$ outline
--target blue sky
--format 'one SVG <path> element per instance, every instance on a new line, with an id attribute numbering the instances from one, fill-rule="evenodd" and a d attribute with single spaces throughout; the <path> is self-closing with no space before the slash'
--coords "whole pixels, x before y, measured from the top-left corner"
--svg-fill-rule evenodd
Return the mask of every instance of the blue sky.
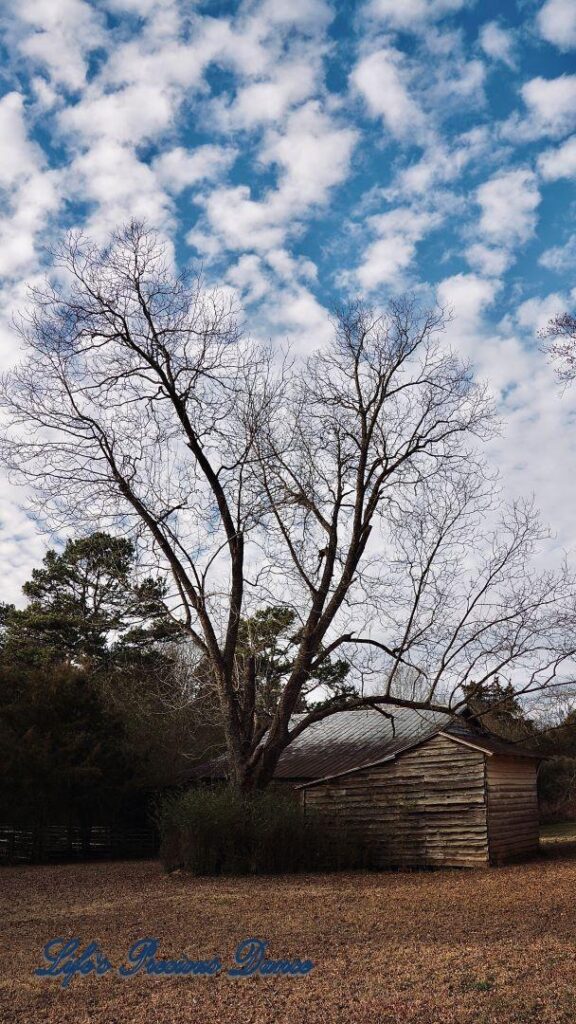
<path id="1" fill-rule="evenodd" d="M 253 335 L 291 341 L 303 353 L 328 337 L 330 306 L 356 294 L 376 304 L 407 290 L 454 308 L 448 339 L 489 383 L 501 411 L 502 433 L 489 452 L 509 496 L 533 494 L 555 536 L 550 552 L 575 548 L 576 396 L 560 392 L 535 336 L 553 313 L 576 306 L 576 194 L 576 0 L 477 0 L 368 0 L 364 3 L 288 0 L 227 3 L 173 0 L 4 0 L 0 14 L 3 53 L 0 87 L 0 365 L 7 366 L 18 356 L 10 315 L 25 303 L 26 286 L 43 273 L 50 244 L 69 226 L 83 226 L 98 239 L 133 216 L 145 218 L 170 240 L 178 263 L 202 263 L 206 276 L 232 291 L 244 307 Z M 0 489 L 0 561 L 11 599 L 46 545 L 21 509 L 22 495 L 7 483 Z"/>

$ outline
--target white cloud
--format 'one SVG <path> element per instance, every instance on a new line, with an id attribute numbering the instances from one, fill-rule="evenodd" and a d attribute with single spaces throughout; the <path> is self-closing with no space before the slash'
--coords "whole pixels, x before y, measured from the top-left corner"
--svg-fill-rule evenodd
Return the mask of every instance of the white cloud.
<path id="1" fill-rule="evenodd" d="M 273 294 L 269 312 L 269 322 L 275 329 L 276 336 L 279 330 L 287 334 L 297 351 L 307 353 L 327 342 L 332 335 L 332 328 L 328 311 L 323 307 L 309 289 L 300 283 L 290 287 L 282 288 Z"/>
<path id="2" fill-rule="evenodd" d="M 557 293 L 552 293 L 544 297 L 533 297 L 521 303 L 516 310 L 516 320 L 523 327 L 530 329 L 533 335 L 546 326 L 553 317 L 565 311 L 574 299 L 575 293 L 573 292 L 571 297 Z"/>
<path id="3" fill-rule="evenodd" d="M 489 277 L 501 277 L 510 265 L 511 261 L 510 254 L 504 249 L 491 247 L 478 242 L 466 248 L 465 255 L 467 260 L 471 267 L 480 273 Z"/>
<path id="4" fill-rule="evenodd" d="M 231 146 L 227 147 L 207 144 L 188 151 L 181 146 L 164 152 L 155 159 L 152 166 L 160 183 L 173 193 L 178 193 L 187 187 L 203 181 L 215 180 L 221 177 L 232 164 L 238 151 Z"/>
<path id="5" fill-rule="evenodd" d="M 468 348 L 470 343 L 473 347 L 475 343 L 473 333 L 467 340 L 467 332 L 472 332 L 477 328 L 482 317 L 495 298 L 499 287 L 497 283 L 472 273 L 466 274 L 460 273 L 444 279 L 437 287 L 437 293 L 438 301 L 441 306 L 453 309 L 454 317 L 452 332 L 460 341 L 460 345 Z M 464 354 L 470 355 L 470 350 Z"/>
<path id="6" fill-rule="evenodd" d="M 446 114 L 441 105 L 447 101 L 452 101 L 452 107 L 457 108 L 462 101 L 469 100 L 473 98 L 482 103 L 484 101 L 483 88 L 485 77 L 485 67 L 483 62 L 477 59 L 467 60 L 460 60 L 452 58 L 445 61 L 444 66 L 440 66 L 437 73 L 437 82 L 430 90 L 430 99 L 433 106 L 439 105 L 438 115 Z"/>
<path id="7" fill-rule="evenodd" d="M 290 117 L 285 130 L 270 132 L 259 155 L 262 162 L 269 165 L 278 165 L 281 170 L 281 187 L 282 199 L 296 209 L 300 206 L 324 202 L 329 190 L 347 177 L 351 154 L 358 135 L 354 129 L 338 125 L 321 107 L 318 102 L 311 102 L 297 109 Z"/>
<path id="8" fill-rule="evenodd" d="M 539 258 L 539 263 L 548 269 L 559 272 L 570 271 L 576 264 L 576 234 L 572 234 L 564 245 L 551 247 L 543 252 Z"/>
<path id="9" fill-rule="evenodd" d="M 572 425 L 576 409 L 576 390 L 560 397 L 552 366 L 534 343 L 537 329 L 562 297 L 557 296 L 542 300 L 529 300 L 499 325 L 494 324 L 490 308 L 498 290 L 497 284 L 474 275 L 457 275 L 443 281 L 437 290 L 440 304 L 453 306 L 454 318 L 448 329 L 447 338 L 454 350 L 471 361 L 479 377 L 487 382 L 497 402 L 501 430 L 489 443 L 486 450 L 491 465 L 498 467 L 504 493 L 510 500 L 534 491 L 544 519 L 568 544 L 573 537 L 572 510 L 576 501 L 576 477 L 573 472 L 576 455 L 576 439 Z M 549 561 L 554 555 L 553 545 L 547 555 Z"/>
<path id="10" fill-rule="evenodd" d="M 379 50 L 362 59 L 351 74 L 352 85 L 363 98 L 371 114 L 380 117 L 393 136 L 402 139 L 424 127 L 424 116 L 417 104 L 410 96 L 408 87 L 409 77 L 405 67 L 403 55 L 390 46 Z"/>
<path id="11" fill-rule="evenodd" d="M 135 144 L 152 139 L 169 127 L 174 117 L 174 104 L 171 97 L 154 83 L 128 86 L 118 91 L 104 94 L 98 86 L 88 87 L 81 103 L 66 107 L 58 116 L 59 123 L 64 131 L 76 139 L 78 135 L 85 141 L 104 139 L 114 142 Z"/>
<path id="12" fill-rule="evenodd" d="M 484 24 L 481 29 L 479 37 L 481 47 L 488 57 L 496 61 L 500 61 L 507 65 L 512 70 L 515 66 L 515 38 L 514 33 L 510 30 L 503 29 L 497 21 L 491 21 Z"/>
<path id="13" fill-rule="evenodd" d="M 555 149 L 550 149 L 541 154 L 538 159 L 538 169 L 545 180 L 557 180 L 563 178 L 576 177 L 576 135 L 570 138 L 559 147 Z"/>
<path id="14" fill-rule="evenodd" d="M 576 46 L 576 5 L 573 0 L 547 0 L 538 13 L 536 21 L 538 29 L 542 37 L 562 50 L 567 50 Z"/>
<path id="15" fill-rule="evenodd" d="M 423 31 L 425 24 L 456 12 L 466 5 L 467 0 L 370 0 L 365 9 L 368 16 L 378 20 L 391 28 L 418 32 Z"/>
<path id="16" fill-rule="evenodd" d="M 250 78 L 263 77 L 275 69 L 281 55 L 283 34 L 287 26 L 277 19 L 266 5 L 259 8 L 255 6 L 250 14 L 242 10 L 235 21 L 225 17 L 203 17 L 194 13 L 184 19 L 180 6 L 166 10 L 162 5 L 154 9 L 142 31 L 114 49 L 105 69 L 105 82 L 116 85 L 155 85 L 163 94 L 175 88 L 189 90 L 203 87 L 203 73 L 213 63 L 233 71 L 240 76 Z M 306 22 L 299 26 L 296 9 L 294 27 L 305 28 Z"/>
<path id="17" fill-rule="evenodd" d="M 332 331 L 329 314 L 314 295 L 307 284 L 316 277 L 316 266 L 308 259 L 296 259 L 285 249 L 275 249 L 263 255 L 247 254 L 240 257 L 227 273 L 227 280 L 239 294 L 243 303 L 252 305 L 251 320 L 259 335 L 281 337 L 289 340 L 293 350 L 305 354 L 328 341 Z"/>
<path id="18" fill-rule="evenodd" d="M 23 584 L 30 576 L 31 567 L 40 563 L 46 551 L 46 539 L 41 536 L 34 522 L 21 510 L 26 498 L 25 492 L 3 480 L 0 496 L 0 565 L 2 565 L 2 600 L 13 603 L 21 607 L 25 603 L 21 590 Z"/>
<path id="19" fill-rule="evenodd" d="M 21 275 L 33 270 L 36 260 L 36 235 L 46 225 L 48 217 L 58 209 L 60 200 L 58 186 L 60 176 L 58 171 L 46 169 L 44 155 L 40 147 L 30 140 L 25 121 L 25 110 L 22 95 L 12 92 L 0 99 L 0 185 L 4 190 L 3 210 L 0 216 L 0 277 L 8 277 L 13 281 Z"/>
<path id="20" fill-rule="evenodd" d="M 239 292 L 245 304 L 253 304 L 264 298 L 269 289 L 269 278 L 265 271 L 262 257 L 252 253 L 243 255 L 229 269 L 226 276 L 227 281 L 233 285 Z"/>
<path id="21" fill-rule="evenodd" d="M 522 97 L 528 109 L 529 117 L 528 123 L 520 126 L 520 130 L 528 137 L 537 138 L 544 135 L 560 136 L 569 132 L 576 123 L 576 74 L 547 79 L 539 76 L 524 84 L 521 90 Z"/>
<path id="22" fill-rule="evenodd" d="M 212 104 L 218 122 L 223 129 L 229 130 L 233 128 L 252 128 L 260 124 L 279 122 L 291 108 L 309 98 L 316 91 L 319 74 L 319 61 L 301 61 L 295 59 L 287 62 L 276 69 L 273 75 L 263 80 L 249 83 L 240 88 L 232 102 L 221 97 Z"/>
<path id="23" fill-rule="evenodd" d="M 349 171 L 350 158 L 357 135 L 352 129 L 340 126 L 315 102 L 310 102 L 292 113 L 288 119 L 285 130 L 268 132 L 259 155 L 261 163 L 278 169 L 278 187 L 267 191 L 262 200 L 254 200 L 248 185 L 216 189 L 197 200 L 203 206 L 210 231 L 216 235 L 224 247 L 232 250 L 277 248 L 282 246 L 287 232 L 298 231 L 301 218 L 311 209 L 325 202 L 331 189 L 345 179 Z M 201 227 L 189 233 L 189 241 L 201 249 L 205 247 L 206 231 Z"/>
<path id="24" fill-rule="evenodd" d="M 289 213 L 278 194 L 274 192 L 263 201 L 252 200 L 250 188 L 247 184 L 239 186 L 215 189 L 201 200 L 209 227 L 219 240 L 221 245 L 232 250 L 268 249 L 282 245 L 287 231 Z M 195 228 L 188 234 L 188 241 L 201 249 L 205 249 L 204 239 L 211 236 Z"/>
<path id="25" fill-rule="evenodd" d="M 382 285 L 391 285 L 398 289 L 402 286 L 404 274 L 414 259 L 418 243 L 440 223 L 440 215 L 429 212 L 421 212 L 405 207 L 400 207 L 388 213 L 371 217 L 367 223 L 371 231 L 378 236 L 364 251 L 363 260 L 353 273 L 363 291 L 368 292 Z"/>
<path id="26" fill-rule="evenodd" d="M 147 220 L 153 227 L 161 227 L 167 224 L 169 216 L 169 202 L 152 168 L 140 160 L 130 148 L 113 141 L 100 140 L 73 161 L 68 170 L 67 179 L 70 194 L 90 204 L 91 213 L 86 226 L 88 231 L 102 240 L 120 225 L 133 218 Z"/>
<path id="27" fill-rule="evenodd" d="M 494 144 L 489 132 L 484 126 L 479 126 L 457 137 L 451 144 L 436 136 L 430 139 L 420 160 L 411 162 L 396 174 L 393 184 L 386 191 L 386 197 L 392 199 L 413 195 L 422 195 L 430 192 L 434 185 L 450 182 L 459 178 L 469 166 L 478 162 L 494 152 Z"/>
<path id="28" fill-rule="evenodd" d="M 324 0 L 265 0 L 257 10 L 257 17 L 264 21 L 284 28 L 297 27 L 302 31 L 313 33 L 324 28 L 333 20 L 334 12 L 330 4 Z"/>
<path id="29" fill-rule="evenodd" d="M 107 39 L 103 20 L 92 4 L 83 0 L 18 0 L 13 4 L 14 16 L 25 26 L 19 45 L 20 51 L 34 63 L 43 67 L 55 84 L 74 90 L 80 89 L 86 84 L 87 58 L 90 52 L 105 45 Z"/>
<path id="30" fill-rule="evenodd" d="M 21 179 L 27 176 L 36 169 L 42 153 L 37 146 L 29 139 L 24 117 L 24 103 L 22 95 L 16 92 L 11 92 L 3 96 L 0 100 L 0 186 L 7 189 L 13 186 Z"/>
<path id="31" fill-rule="evenodd" d="M 103 0 L 105 7 L 109 10 L 116 13 L 127 12 L 142 16 L 146 16 L 150 14 L 162 4 L 166 0 Z"/>
<path id="32" fill-rule="evenodd" d="M 36 75 L 31 81 L 31 85 L 37 107 L 43 112 L 49 111 L 58 106 L 61 101 L 57 88 L 40 75 Z"/>
<path id="33" fill-rule="evenodd" d="M 512 245 L 526 241 L 534 231 L 536 223 L 536 210 L 540 200 L 536 176 L 531 170 L 519 169 L 503 172 L 496 175 L 479 187 L 476 194 L 477 200 L 482 210 L 479 227 L 482 233 L 493 242 Z"/>

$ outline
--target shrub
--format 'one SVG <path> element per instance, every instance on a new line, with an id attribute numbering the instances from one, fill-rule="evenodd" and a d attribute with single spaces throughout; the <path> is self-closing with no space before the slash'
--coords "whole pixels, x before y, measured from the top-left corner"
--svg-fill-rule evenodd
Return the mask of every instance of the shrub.
<path id="1" fill-rule="evenodd" d="M 541 817 L 543 821 L 559 821 L 576 818 L 576 758 L 568 756 L 556 756 L 544 761 L 540 768 L 538 778 L 538 787 Z"/>
<path id="2" fill-rule="evenodd" d="M 271 874 L 321 870 L 338 870 L 370 866 L 367 854 L 342 827 L 326 820 L 317 813 L 305 812 L 295 797 L 273 790 L 250 794 L 240 794 L 228 788 L 198 787 L 163 799 L 157 810 L 157 820 L 161 837 L 160 857 L 166 870 L 183 869 L 198 875 L 241 874 Z"/>

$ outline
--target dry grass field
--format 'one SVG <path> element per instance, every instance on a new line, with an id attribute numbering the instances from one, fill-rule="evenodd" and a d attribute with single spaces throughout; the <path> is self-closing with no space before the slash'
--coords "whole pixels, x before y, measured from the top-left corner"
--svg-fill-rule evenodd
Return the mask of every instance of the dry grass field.
<path id="1" fill-rule="evenodd" d="M 0 870 L 2 937 L 0 984 L 0 1020 L 5 1024 L 202 1024 L 280 1022 L 284 1024 L 397 1024 L 492 1024 L 574 1024 L 576 1014 L 576 855 L 565 846 L 558 854 L 533 863 L 492 870 L 367 874 L 216 880 L 164 875 L 155 861 L 7 868 Z M 311 975 L 301 978 L 155 978 L 139 975 L 126 981 L 111 972 L 100 978 L 76 976 L 64 991 L 57 980 L 34 977 L 45 941 L 58 935 L 98 940 L 114 966 L 122 962 L 129 944 L 146 935 L 160 939 L 159 956 L 201 958 L 219 954 L 227 967 L 238 940 L 253 934 L 269 940 L 271 957 L 311 957 L 316 963 Z"/>

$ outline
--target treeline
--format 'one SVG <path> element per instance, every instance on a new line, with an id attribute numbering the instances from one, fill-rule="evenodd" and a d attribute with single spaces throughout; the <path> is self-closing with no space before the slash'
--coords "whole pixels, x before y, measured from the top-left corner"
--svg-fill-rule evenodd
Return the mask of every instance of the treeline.
<path id="1" fill-rule="evenodd" d="M 164 581 L 137 573 L 134 546 L 129 540 L 97 532 L 88 537 L 69 541 L 61 551 L 49 551 L 24 587 L 25 608 L 0 603 L 0 824 L 30 827 L 59 825 L 87 830 L 92 826 L 141 826 L 148 822 L 158 795 L 176 791 L 188 780 L 194 766 L 225 749 L 217 695 L 207 663 L 193 656 L 167 611 Z M 549 725 L 528 716 L 511 686 L 495 678 L 487 684 L 467 687 L 468 711 L 480 724 L 504 739 L 529 747 L 547 757 L 539 772 L 542 816 L 553 820 L 576 816 L 576 712 L 568 712 Z M 295 629 L 293 611 L 272 605 L 240 623 L 238 657 L 250 659 L 256 687 L 256 712 L 263 723 L 271 717 L 278 702 L 286 672 L 286 643 Z M 318 681 L 344 689 L 349 666 L 345 661 L 326 659 L 318 671 Z"/>
<path id="2" fill-rule="evenodd" d="M 195 766 L 225 749 L 219 702 L 209 663 L 196 653 L 169 614 L 165 582 L 159 577 L 143 578 L 137 567 L 134 546 L 129 540 L 97 532 L 88 537 L 69 541 L 60 553 L 51 549 L 23 588 L 27 603 L 23 609 L 0 603 L 0 824 L 35 826 L 62 824 L 87 830 L 93 825 L 143 825 L 149 818 L 158 797 L 184 785 Z M 237 658 L 251 664 L 256 694 L 255 711 L 262 723 L 268 721 L 278 702 L 286 673 L 286 645 L 295 628 L 293 611 L 283 606 L 269 606 L 240 621 Z M 313 680 L 343 689 L 349 665 L 342 660 L 325 658 Z"/>
<path id="3" fill-rule="evenodd" d="M 195 763 L 221 749 L 222 741 L 214 716 L 206 715 L 203 694 L 194 694 L 186 661 L 164 606 L 162 580 L 136 578 L 134 548 L 130 541 L 98 532 L 87 538 L 68 542 L 61 552 L 49 551 L 24 587 L 27 604 L 22 610 L 7 604 L 0 605 L 0 758 L 2 782 L 0 789 L 0 823 L 41 826 L 58 823 L 86 828 L 98 824 L 140 825 L 147 821 L 156 794 L 181 784 Z"/>

